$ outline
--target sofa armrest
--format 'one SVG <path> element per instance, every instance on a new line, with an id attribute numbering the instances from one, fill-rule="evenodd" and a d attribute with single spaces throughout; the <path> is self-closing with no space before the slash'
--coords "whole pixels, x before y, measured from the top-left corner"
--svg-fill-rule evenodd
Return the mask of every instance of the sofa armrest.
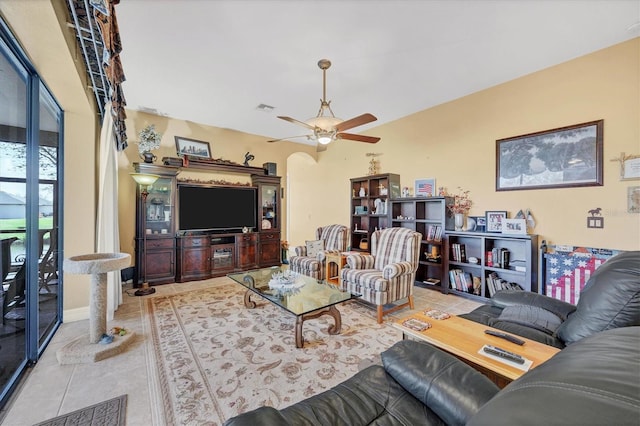
<path id="1" fill-rule="evenodd" d="M 318 261 L 322 263 L 324 263 L 326 259 L 326 255 L 329 254 L 338 254 L 342 252 L 339 250 L 321 250 L 318 252 L 317 259 Z"/>
<path id="2" fill-rule="evenodd" d="M 482 406 L 499 392 L 499 388 L 485 376 L 456 358 L 426 343 L 409 340 L 402 340 L 381 354 L 385 370 L 406 390 L 423 403 L 440 417 L 447 424 L 453 424 L 457 425 L 466 424 L 469 420 Z"/>
<path id="3" fill-rule="evenodd" d="M 375 262 L 374 257 L 370 255 L 356 254 L 352 254 L 347 256 L 346 263 L 347 261 L 348 268 L 353 269 L 373 269 Z"/>
<path id="4" fill-rule="evenodd" d="M 268 406 L 264 406 L 257 409 L 239 415 L 226 421 L 223 426 L 253 426 L 262 425 L 285 426 L 289 424 L 285 417 L 275 408 Z"/>
<path id="5" fill-rule="evenodd" d="M 521 305 L 525 305 L 532 306 L 544 309 L 555 314 L 563 321 L 567 319 L 569 315 L 576 310 L 576 306 L 563 301 L 535 293 L 525 291 L 511 290 L 502 290 L 495 293 L 491 300 L 493 305 L 504 308 L 508 306 Z"/>
<path id="6" fill-rule="evenodd" d="M 392 263 L 384 266 L 382 274 L 384 279 L 392 279 L 402 275 L 409 274 L 413 272 L 413 265 L 409 262 L 398 262 L 396 263 Z"/>
<path id="7" fill-rule="evenodd" d="M 295 255 L 298 256 L 307 256 L 307 253 L 306 246 L 295 246 L 294 249 Z"/>

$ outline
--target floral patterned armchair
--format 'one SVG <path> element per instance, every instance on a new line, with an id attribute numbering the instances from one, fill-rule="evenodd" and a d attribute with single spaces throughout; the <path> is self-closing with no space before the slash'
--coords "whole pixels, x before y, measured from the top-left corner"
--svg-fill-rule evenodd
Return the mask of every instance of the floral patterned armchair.
<path id="1" fill-rule="evenodd" d="M 420 233 L 406 228 L 388 228 L 373 233 L 371 237 L 371 254 L 352 254 L 347 257 L 347 265 L 342 269 L 340 277 L 340 288 L 355 294 L 360 294 L 363 300 L 377 306 L 377 323 L 382 323 L 383 315 L 408 306 L 413 310 L 413 289 L 416 272 L 419 262 L 419 254 L 420 242 L 422 237 Z M 385 305 L 402 299 L 406 299 L 405 303 L 395 305 L 389 309 L 384 310 Z"/>

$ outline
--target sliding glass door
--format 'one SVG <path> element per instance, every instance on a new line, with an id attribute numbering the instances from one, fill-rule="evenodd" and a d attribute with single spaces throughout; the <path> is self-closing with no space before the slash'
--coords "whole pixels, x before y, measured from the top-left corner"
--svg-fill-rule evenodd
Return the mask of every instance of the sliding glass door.
<path id="1" fill-rule="evenodd" d="M 0 21 L 0 255 L 1 261 L 0 314 L 0 407 L 5 403 L 17 381 L 28 365 L 35 363 L 60 322 L 62 303 L 61 293 L 62 285 L 59 272 L 61 249 L 61 187 L 59 179 L 62 175 L 61 153 L 62 113 L 59 107 L 8 32 L 6 26 Z"/>

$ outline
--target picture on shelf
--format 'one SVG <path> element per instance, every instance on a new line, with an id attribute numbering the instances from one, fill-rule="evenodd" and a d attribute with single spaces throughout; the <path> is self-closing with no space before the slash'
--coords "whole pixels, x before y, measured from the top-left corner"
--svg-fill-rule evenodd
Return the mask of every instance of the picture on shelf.
<path id="1" fill-rule="evenodd" d="M 502 221 L 502 234 L 516 234 L 527 235 L 526 219 L 510 219 L 504 218 Z"/>
<path id="2" fill-rule="evenodd" d="M 415 180 L 415 184 L 414 191 L 416 197 L 430 197 L 435 196 L 436 187 L 435 186 L 435 178 L 430 178 L 428 179 L 419 179 Z"/>
<path id="3" fill-rule="evenodd" d="M 186 155 L 196 157 L 207 158 L 211 158 L 210 144 L 207 142 L 195 140 L 177 136 L 175 136 L 175 140 L 177 152 L 178 156 L 184 156 Z"/>
<path id="4" fill-rule="evenodd" d="M 502 232 L 502 221 L 507 218 L 507 211 L 486 211 L 485 214 L 486 228 L 486 232 Z"/>

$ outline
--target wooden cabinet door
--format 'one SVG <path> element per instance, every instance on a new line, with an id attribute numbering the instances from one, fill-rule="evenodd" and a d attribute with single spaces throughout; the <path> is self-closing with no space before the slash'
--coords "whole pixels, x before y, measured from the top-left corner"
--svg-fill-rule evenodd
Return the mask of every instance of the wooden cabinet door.
<path id="1" fill-rule="evenodd" d="M 205 236 L 199 236 L 191 237 L 186 237 L 180 238 L 179 256 L 180 258 L 177 281 L 182 282 L 194 279 L 202 279 L 210 277 L 211 273 L 210 268 L 210 244 L 209 237 Z"/>
<path id="2" fill-rule="evenodd" d="M 246 234 L 238 235 L 236 239 L 237 251 L 237 258 L 236 269 L 249 269 L 258 267 L 258 233 L 248 233 Z"/>
<path id="3" fill-rule="evenodd" d="M 280 236 L 280 232 L 260 232 L 259 253 L 259 263 L 260 267 L 276 266 L 281 264 Z"/>
<path id="4" fill-rule="evenodd" d="M 159 249 L 149 250 L 146 257 L 147 267 L 147 272 L 146 277 L 148 282 L 153 283 L 162 283 L 173 282 L 175 279 L 175 251 L 174 247 L 169 249 Z"/>

